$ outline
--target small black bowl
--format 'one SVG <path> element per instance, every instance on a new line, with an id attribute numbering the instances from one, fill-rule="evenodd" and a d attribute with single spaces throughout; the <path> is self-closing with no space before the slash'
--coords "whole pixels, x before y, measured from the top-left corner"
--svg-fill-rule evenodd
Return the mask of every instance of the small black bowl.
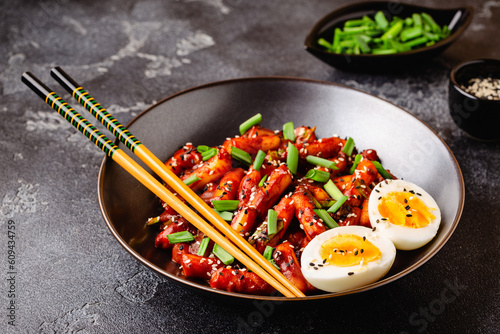
<path id="1" fill-rule="evenodd" d="M 475 59 L 457 65 L 450 73 L 449 88 L 449 103 L 450 113 L 456 125 L 472 138 L 485 141 L 495 141 L 500 140 L 500 100 L 489 100 L 485 98 L 479 98 L 464 91 L 461 87 L 468 86 L 469 80 L 475 78 L 485 78 L 489 77 L 499 79 L 500 77 L 500 60 L 496 59 Z"/>
<path id="2" fill-rule="evenodd" d="M 378 1 L 376 2 L 362 2 L 348 5 L 331 12 L 315 24 L 305 40 L 305 49 L 324 62 L 330 65 L 344 70 L 383 71 L 402 68 L 437 56 L 458 39 L 472 20 L 473 8 L 469 6 L 457 8 L 441 9 L 424 7 L 396 2 Z M 320 37 L 332 41 L 335 28 L 342 27 L 345 21 L 360 18 L 365 15 L 372 17 L 378 11 L 383 11 L 388 19 L 395 15 L 403 18 L 408 17 L 415 13 L 425 12 L 431 15 L 439 26 L 449 25 L 451 33 L 448 37 L 430 46 L 399 53 L 387 55 L 380 55 L 362 54 L 358 55 L 338 54 L 329 52 L 317 42 Z"/>

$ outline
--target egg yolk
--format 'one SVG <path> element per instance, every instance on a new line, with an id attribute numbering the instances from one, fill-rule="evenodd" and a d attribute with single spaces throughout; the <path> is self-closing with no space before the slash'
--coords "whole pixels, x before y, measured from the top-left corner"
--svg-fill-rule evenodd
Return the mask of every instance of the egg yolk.
<path id="1" fill-rule="evenodd" d="M 423 201 L 419 199 L 417 195 L 407 192 L 391 192 L 382 197 L 379 201 L 378 208 L 379 212 L 383 217 L 388 219 L 393 224 L 413 228 L 421 228 L 427 226 L 435 217 L 431 212 L 431 208 L 427 207 Z"/>
<path id="2" fill-rule="evenodd" d="M 355 234 L 340 234 L 324 242 L 320 248 L 320 255 L 322 259 L 326 259 L 327 264 L 344 267 L 359 265 L 363 260 L 363 264 L 379 259 L 381 256 L 380 250 L 364 237 L 361 237 Z"/>

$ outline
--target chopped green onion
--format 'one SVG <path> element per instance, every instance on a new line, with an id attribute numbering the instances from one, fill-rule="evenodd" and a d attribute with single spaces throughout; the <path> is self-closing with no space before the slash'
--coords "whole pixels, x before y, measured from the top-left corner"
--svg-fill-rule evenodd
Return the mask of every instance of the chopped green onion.
<path id="1" fill-rule="evenodd" d="M 233 217 L 233 212 L 227 211 L 223 211 L 213 210 L 225 221 L 232 221 Z"/>
<path id="2" fill-rule="evenodd" d="M 258 185 L 260 187 L 262 187 L 267 179 L 268 177 L 268 176 L 266 173 L 261 179 Z"/>
<path id="3" fill-rule="evenodd" d="M 402 21 L 398 21 L 388 30 L 384 33 L 381 37 L 382 40 L 387 39 L 392 39 L 394 38 L 402 31 L 404 22 Z"/>
<path id="4" fill-rule="evenodd" d="M 356 38 L 356 40 L 359 46 L 360 50 L 364 53 L 369 53 L 371 50 L 370 46 L 366 43 L 366 41 L 360 36 L 362 35 L 357 35 Z"/>
<path id="5" fill-rule="evenodd" d="M 319 166 L 324 167 L 335 170 L 336 170 L 340 169 L 337 167 L 335 162 L 322 158 L 316 156 L 308 155 L 306 158 L 307 162 L 311 163 L 311 164 Z"/>
<path id="6" fill-rule="evenodd" d="M 194 236 L 188 231 L 180 231 L 182 232 L 178 232 L 167 235 L 167 237 L 170 243 L 172 244 L 186 242 L 190 242 L 195 240 Z"/>
<path id="7" fill-rule="evenodd" d="M 428 24 L 431 28 L 432 31 L 436 33 L 441 33 L 441 29 L 437 23 L 435 21 L 429 14 L 425 13 L 421 13 L 421 16 L 424 22 Z"/>
<path id="8" fill-rule="evenodd" d="M 389 23 L 387 20 L 387 19 L 382 11 L 379 11 L 375 14 L 374 19 L 378 27 L 383 30 L 387 28 L 389 24 Z"/>
<path id="9" fill-rule="evenodd" d="M 334 181 L 330 180 L 324 185 L 324 188 L 331 197 L 337 201 L 338 201 L 344 196 L 343 194 L 333 182 Z"/>
<path id="10" fill-rule="evenodd" d="M 340 209 L 340 208 L 345 202 L 348 198 L 348 197 L 344 195 L 331 206 L 327 211 L 327 212 L 332 213 L 334 213 Z"/>
<path id="11" fill-rule="evenodd" d="M 246 165 L 250 165 L 252 164 L 252 160 L 250 154 L 240 149 L 233 146 L 231 146 L 231 156 L 235 159 L 246 164 Z"/>
<path id="12" fill-rule="evenodd" d="M 420 15 L 421 14 L 415 13 L 413 13 L 412 16 L 413 21 L 413 25 L 416 27 L 422 27 L 422 19 Z"/>
<path id="13" fill-rule="evenodd" d="M 201 153 L 202 153 L 208 150 L 209 148 L 210 150 L 210 147 L 206 145 L 198 145 L 197 147 L 197 151 Z"/>
<path id="14" fill-rule="evenodd" d="M 283 125 L 283 134 L 284 138 L 293 141 L 295 141 L 295 130 L 293 122 L 288 122 Z"/>
<path id="15" fill-rule="evenodd" d="M 322 209 L 314 209 L 314 212 L 322 219 L 326 226 L 327 226 L 331 229 L 339 226 L 335 220 L 330 216 L 326 210 Z"/>
<path id="16" fill-rule="evenodd" d="M 416 38 L 407 42 L 402 45 L 405 45 L 411 47 L 417 46 L 418 45 L 423 44 L 429 41 L 429 40 L 427 37 L 423 36 L 422 37 Z"/>
<path id="17" fill-rule="evenodd" d="M 380 55 L 393 54 L 397 53 L 397 51 L 398 50 L 390 48 L 392 49 L 374 49 L 372 50 L 372 54 L 376 55 Z"/>
<path id="18" fill-rule="evenodd" d="M 405 42 L 409 40 L 413 39 L 422 35 L 423 31 L 421 27 L 413 27 L 405 29 L 401 33 L 400 38 L 402 42 Z"/>
<path id="19" fill-rule="evenodd" d="M 319 38 L 317 42 L 320 45 L 331 51 L 333 51 L 333 45 L 327 41 L 323 38 Z"/>
<path id="20" fill-rule="evenodd" d="M 392 175 L 386 171 L 384 167 L 377 161 L 372 161 L 372 162 L 376 168 L 380 175 L 386 179 L 393 179 Z"/>
<path id="21" fill-rule="evenodd" d="M 270 238 L 276 234 L 277 232 L 277 213 L 275 210 L 271 209 L 268 210 L 267 221 L 267 225 L 268 237 Z"/>
<path id="22" fill-rule="evenodd" d="M 299 156 L 299 154 L 298 150 L 292 142 L 289 142 L 288 145 L 287 156 L 286 163 L 289 170 L 295 175 L 297 172 Z"/>
<path id="23" fill-rule="evenodd" d="M 311 179 L 315 181 L 323 183 L 327 182 L 330 178 L 330 173 L 328 172 L 315 169 L 311 169 L 306 173 L 305 178 Z"/>
<path id="24" fill-rule="evenodd" d="M 260 150 L 258 151 L 253 163 L 253 168 L 257 171 L 259 171 L 266 156 L 266 154 L 264 151 Z"/>
<path id="25" fill-rule="evenodd" d="M 186 185 L 189 185 L 197 181 L 202 180 L 195 174 L 197 173 L 192 173 L 188 178 L 183 181 Z"/>
<path id="26" fill-rule="evenodd" d="M 357 154 L 354 161 L 353 165 L 352 165 L 350 170 L 350 174 L 353 174 L 357 166 L 361 160 L 362 159 L 362 155 L 361 154 Z"/>
<path id="27" fill-rule="evenodd" d="M 342 151 L 344 153 L 349 156 L 351 155 L 355 146 L 354 140 L 350 137 L 349 137 L 346 142 Z"/>
<path id="28" fill-rule="evenodd" d="M 200 243 L 198 251 L 197 250 L 197 255 L 201 256 L 205 256 L 204 255 L 207 249 L 210 239 L 208 237 L 204 237 Z"/>
<path id="29" fill-rule="evenodd" d="M 233 211 L 237 209 L 239 204 L 239 200 L 214 200 L 213 199 L 212 204 L 215 210 L 222 212 L 223 211 Z"/>
<path id="30" fill-rule="evenodd" d="M 274 250 L 274 248 L 270 246 L 266 246 L 266 247 L 263 254 L 264 258 L 268 259 L 266 260 L 270 260 L 272 259 L 272 255 Z"/>
<path id="31" fill-rule="evenodd" d="M 258 124 L 262 122 L 262 115 L 259 113 L 258 113 L 246 121 L 242 123 L 239 127 L 240 134 L 242 135 L 248 131 L 251 127 Z"/>
<path id="32" fill-rule="evenodd" d="M 235 259 L 234 258 L 234 257 L 225 250 L 222 247 L 215 243 L 212 251 L 215 256 L 221 260 L 224 264 L 229 265 L 233 263 Z"/>
<path id="33" fill-rule="evenodd" d="M 149 218 L 146 223 L 146 227 L 147 226 L 153 225 L 160 222 L 160 216 L 156 216 L 156 217 Z"/>
<path id="34" fill-rule="evenodd" d="M 206 161 L 213 157 L 217 155 L 218 151 L 217 148 L 209 148 L 209 149 L 201 153 L 202 159 L 204 161 Z"/>

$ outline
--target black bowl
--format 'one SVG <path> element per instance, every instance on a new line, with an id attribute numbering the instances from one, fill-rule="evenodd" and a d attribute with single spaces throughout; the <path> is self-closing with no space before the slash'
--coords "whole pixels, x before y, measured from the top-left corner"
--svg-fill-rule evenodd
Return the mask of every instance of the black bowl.
<path id="1" fill-rule="evenodd" d="M 449 86 L 449 103 L 450 113 L 454 121 L 466 134 L 475 139 L 487 141 L 493 141 L 500 140 L 500 100 L 489 100 L 485 98 L 479 98 L 464 91 L 461 86 L 468 86 L 469 79 L 478 78 L 500 78 L 500 60 L 496 59 L 475 59 L 457 65 L 450 73 Z"/>
<path id="2" fill-rule="evenodd" d="M 127 127 L 136 136 L 162 161 L 167 160 L 171 154 L 188 141 L 195 145 L 204 144 L 212 146 L 222 143 L 226 137 L 236 135 L 239 124 L 259 112 L 263 115 L 263 126 L 273 129 L 280 129 L 285 122 L 292 121 L 297 125 L 317 126 L 318 137 L 329 137 L 335 134 L 354 137 L 358 148 L 375 148 L 387 168 L 397 175 L 420 185 L 432 195 L 440 207 L 442 215 L 442 222 L 437 235 L 428 245 L 413 251 L 398 252 L 394 265 L 386 277 L 372 284 L 340 293 L 326 293 L 300 298 L 291 298 L 272 296 L 254 296 L 212 289 L 204 282 L 183 277 L 177 264 L 173 263 L 169 252 L 154 247 L 154 238 L 158 231 L 144 225 L 147 219 L 160 213 L 161 209 L 158 199 L 111 159 L 105 158 L 100 168 L 98 184 L 98 196 L 102 214 L 112 233 L 123 247 L 146 266 L 185 287 L 191 288 L 212 298 L 216 297 L 241 303 L 245 301 L 266 300 L 293 302 L 318 301 L 352 294 L 379 287 L 402 277 L 418 268 L 436 254 L 451 236 L 460 219 L 464 202 L 464 183 L 458 163 L 450 150 L 434 131 L 414 116 L 399 107 L 372 95 L 350 88 L 325 82 L 294 78 L 264 77 L 231 80 L 204 85 L 181 92 L 161 101 L 136 117 Z M 120 148 L 125 149 L 124 144 L 116 143 Z"/>
<path id="3" fill-rule="evenodd" d="M 335 67 L 346 70 L 383 71 L 400 68 L 435 57 L 456 41 L 465 30 L 471 21 L 473 13 L 473 8 L 469 6 L 450 9 L 431 8 L 395 2 L 380 1 L 382 2 L 361 2 L 345 6 L 331 12 L 315 24 L 305 40 L 305 49 L 324 62 Z M 439 26 L 450 25 L 451 34 L 446 38 L 430 46 L 390 55 L 380 55 L 362 54 L 358 55 L 338 54 L 329 52 L 316 42 L 321 38 L 332 41 L 335 28 L 342 27 L 345 21 L 361 17 L 365 15 L 373 16 L 377 11 L 383 11 L 388 18 L 393 16 L 408 17 L 413 13 L 425 12 L 431 15 Z"/>

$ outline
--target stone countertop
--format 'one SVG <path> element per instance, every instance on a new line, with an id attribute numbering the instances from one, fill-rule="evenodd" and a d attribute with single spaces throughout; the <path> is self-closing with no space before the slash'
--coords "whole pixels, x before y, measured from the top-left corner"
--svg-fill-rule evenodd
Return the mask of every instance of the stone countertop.
<path id="1" fill-rule="evenodd" d="M 0 245 L 3 249 L 0 264 L 0 333 L 186 333 L 223 332 L 288 333 L 317 332 L 422 333 L 498 333 L 500 326 L 498 239 L 499 229 L 500 147 L 498 143 L 483 143 L 472 140 L 456 127 L 448 113 L 447 87 L 449 70 L 458 62 L 477 57 L 499 57 L 500 46 L 497 42 L 500 25 L 500 1 L 480 0 L 473 3 L 475 14 L 471 25 L 462 37 L 439 57 L 430 62 L 394 73 L 371 74 L 340 71 L 326 65 L 303 50 L 306 33 L 318 19 L 349 1 L 184 0 L 150 1 L 89 1 L 48 0 L 7 2 L 0 3 L 0 117 L 0 184 Z M 52 66 L 61 66 L 107 105 L 107 109 L 125 124 L 147 107 L 176 92 L 213 81 L 254 76 L 292 76 L 334 82 L 366 91 L 401 106 L 424 121 L 439 134 L 452 150 L 464 174 L 466 198 L 462 219 L 452 237 L 439 253 L 417 270 L 390 284 L 370 291 L 325 303 L 287 308 L 265 303 L 239 307 L 206 297 L 184 288 L 149 270 L 124 250 L 110 233 L 100 213 L 96 192 L 96 180 L 103 154 L 47 106 L 20 81 L 23 71 L 31 71 L 49 85 L 63 91 L 48 75 Z M 429 1 L 419 1 L 421 5 L 449 7 L 467 5 L 466 1 Z M 15 327 L 8 324 L 11 300 L 15 303 Z M 14 252 L 8 257 L 9 240 L 15 240 Z M 15 226 L 15 237 L 9 238 L 9 226 Z M 14 265 L 15 274 L 10 274 L 10 264 Z"/>

